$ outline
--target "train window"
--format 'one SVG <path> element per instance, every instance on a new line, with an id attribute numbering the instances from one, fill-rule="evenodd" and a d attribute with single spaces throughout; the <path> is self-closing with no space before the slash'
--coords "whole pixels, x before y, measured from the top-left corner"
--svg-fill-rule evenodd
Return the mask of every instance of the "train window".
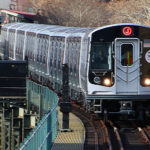
<path id="1" fill-rule="evenodd" d="M 100 70 L 98 69 L 102 70 L 106 70 L 111 69 L 111 58 L 110 60 L 111 56 L 111 43 L 93 43 L 91 50 L 91 69 L 98 70 L 96 69 Z"/>
<path id="2" fill-rule="evenodd" d="M 124 66 L 131 66 L 133 63 L 133 45 L 131 44 L 122 44 L 121 47 L 121 64 Z"/>

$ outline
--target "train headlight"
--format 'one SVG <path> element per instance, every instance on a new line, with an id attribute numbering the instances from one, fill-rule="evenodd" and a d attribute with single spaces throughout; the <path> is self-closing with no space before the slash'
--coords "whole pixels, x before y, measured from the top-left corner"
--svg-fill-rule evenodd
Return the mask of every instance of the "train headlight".
<path id="1" fill-rule="evenodd" d="M 93 81 L 94 79 L 94 83 L 99 84 L 101 83 L 101 81 L 100 77 L 94 77 Z"/>
<path id="2" fill-rule="evenodd" d="M 150 78 L 146 78 L 145 80 L 144 78 L 144 85 L 146 86 L 150 86 Z"/>
<path id="3" fill-rule="evenodd" d="M 104 85 L 106 86 L 110 86 L 111 84 L 111 80 L 109 78 L 105 78 L 103 82 Z"/>

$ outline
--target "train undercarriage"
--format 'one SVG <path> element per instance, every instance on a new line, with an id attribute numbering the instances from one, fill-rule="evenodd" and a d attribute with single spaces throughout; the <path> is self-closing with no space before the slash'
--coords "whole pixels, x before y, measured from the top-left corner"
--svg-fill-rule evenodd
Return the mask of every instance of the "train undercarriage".
<path id="1" fill-rule="evenodd" d="M 86 102 L 86 108 L 87 110 L 96 114 L 101 118 L 112 117 L 118 117 L 122 120 L 132 119 L 141 120 L 150 119 L 150 102 L 149 95 L 145 95 L 135 96 L 129 95 L 131 96 L 110 96 L 104 97 L 106 96 L 101 96 L 100 98 L 92 96 L 87 97 Z"/>

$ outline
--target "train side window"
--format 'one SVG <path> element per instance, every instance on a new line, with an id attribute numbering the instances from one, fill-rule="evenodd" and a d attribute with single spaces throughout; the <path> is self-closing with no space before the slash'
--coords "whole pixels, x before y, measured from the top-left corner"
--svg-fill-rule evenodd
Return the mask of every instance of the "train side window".
<path id="1" fill-rule="evenodd" d="M 63 60 L 64 54 L 65 43 L 65 39 L 64 36 L 61 40 L 61 50 L 60 63 L 60 69 L 62 69 Z"/>
<path id="2" fill-rule="evenodd" d="M 76 62 L 77 60 L 76 65 L 77 69 L 76 67 L 77 70 L 77 74 L 79 71 L 79 65 L 80 53 L 80 47 L 81 49 L 80 45 L 81 47 L 80 42 L 80 38 L 79 41 L 77 43 L 77 54 L 76 58 L 77 56 Z"/>
<path id="3" fill-rule="evenodd" d="M 121 47 L 121 62 L 122 66 L 131 66 L 133 63 L 133 45 L 131 44 L 122 44 Z"/>
<path id="4" fill-rule="evenodd" d="M 54 51 L 55 53 L 54 46 L 54 39 L 51 39 L 52 44 L 51 57 L 51 66 L 54 66 Z"/>
<path id="5" fill-rule="evenodd" d="M 73 42 L 71 40 L 70 45 L 69 53 L 70 55 L 69 57 L 70 61 L 69 59 L 70 65 L 70 72 L 73 73 Z"/>
<path id="6" fill-rule="evenodd" d="M 58 70 L 60 70 L 61 57 L 61 39 L 58 38 L 58 57 L 57 62 Z"/>
<path id="7" fill-rule="evenodd" d="M 42 38 L 41 49 L 40 53 L 41 51 L 40 56 L 40 62 L 43 63 L 43 59 L 45 48 L 45 37 L 43 35 Z"/>
<path id="8" fill-rule="evenodd" d="M 37 55 L 37 60 L 39 63 L 39 54 L 41 43 L 41 37 L 39 35 L 38 39 L 38 43 L 36 44 L 38 44 L 37 48 L 37 52 L 36 57 Z"/>
<path id="9" fill-rule="evenodd" d="M 46 36 L 45 39 L 45 43 L 46 47 L 45 45 L 44 58 L 44 64 L 46 64 L 48 55 L 48 44 L 49 46 L 48 40 L 48 36 Z"/>

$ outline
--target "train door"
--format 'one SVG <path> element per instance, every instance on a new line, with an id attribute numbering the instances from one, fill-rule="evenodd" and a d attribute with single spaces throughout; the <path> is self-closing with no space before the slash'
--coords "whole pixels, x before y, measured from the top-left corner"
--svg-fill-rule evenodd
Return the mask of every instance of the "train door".
<path id="1" fill-rule="evenodd" d="M 115 74 L 116 92 L 118 94 L 130 94 L 128 95 L 134 94 L 138 94 L 139 80 L 140 73 L 139 69 L 140 63 L 140 43 L 139 39 L 135 38 L 130 39 L 128 38 L 119 38 L 115 39 Z"/>

